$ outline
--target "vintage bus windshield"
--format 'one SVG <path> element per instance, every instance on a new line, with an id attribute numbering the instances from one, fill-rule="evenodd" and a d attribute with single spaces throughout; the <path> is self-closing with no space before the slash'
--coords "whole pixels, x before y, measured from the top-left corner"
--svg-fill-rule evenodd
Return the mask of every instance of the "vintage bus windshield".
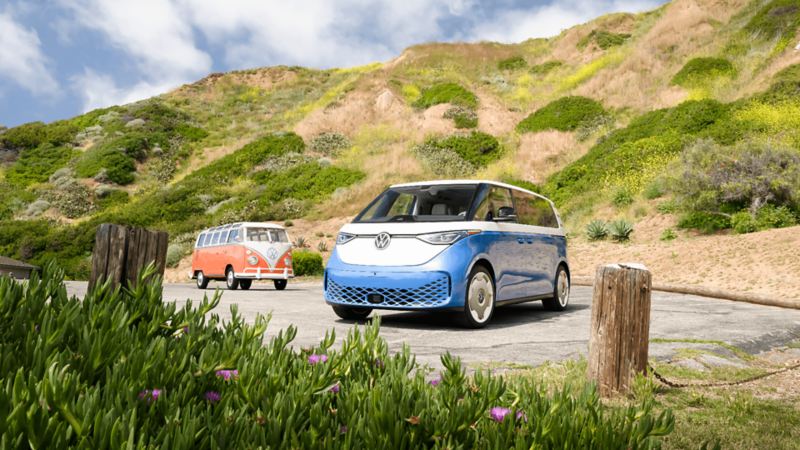
<path id="1" fill-rule="evenodd" d="M 287 243 L 289 242 L 288 237 L 285 231 L 280 229 L 261 227 L 248 227 L 246 233 L 248 241 L 254 242 Z"/>
<path id="2" fill-rule="evenodd" d="M 355 223 L 386 222 L 430 222 L 453 221 L 466 221 L 478 185 L 467 184 L 465 185 L 439 185 L 400 187 L 388 189 L 376 199 L 355 219 Z"/>

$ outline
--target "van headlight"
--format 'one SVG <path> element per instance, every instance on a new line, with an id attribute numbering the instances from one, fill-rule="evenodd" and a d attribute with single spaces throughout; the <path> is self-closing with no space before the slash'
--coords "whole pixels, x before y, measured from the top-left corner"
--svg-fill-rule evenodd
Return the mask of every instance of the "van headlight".
<path id="1" fill-rule="evenodd" d="M 337 245 L 341 245 L 346 243 L 354 239 L 357 236 L 352 234 L 341 232 L 337 235 L 336 243 Z"/>
<path id="2" fill-rule="evenodd" d="M 257 257 L 253 255 L 254 256 L 250 256 L 246 259 L 249 264 L 254 266 L 258 264 L 258 259 Z"/>
<path id="3" fill-rule="evenodd" d="M 416 236 L 419 239 L 427 243 L 435 245 L 449 245 L 454 243 L 463 238 L 471 235 L 480 233 L 480 230 L 462 230 L 460 231 L 452 231 L 424 234 Z"/>

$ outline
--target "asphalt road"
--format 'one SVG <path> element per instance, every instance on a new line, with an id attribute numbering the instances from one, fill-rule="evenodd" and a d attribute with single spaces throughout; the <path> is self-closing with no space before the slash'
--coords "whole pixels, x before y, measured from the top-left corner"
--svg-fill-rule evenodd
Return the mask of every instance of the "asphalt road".
<path id="1" fill-rule="evenodd" d="M 544 310 L 540 302 L 521 304 L 497 309 L 491 324 L 482 330 L 468 330 L 460 328 L 450 315 L 418 312 L 376 311 L 382 318 L 381 334 L 394 350 L 408 343 L 419 362 L 439 366 L 439 354 L 449 351 L 471 365 L 490 362 L 535 365 L 545 362 L 577 357 L 587 354 L 592 292 L 591 288 L 574 286 L 571 294 L 570 307 L 564 312 L 556 313 Z M 800 311 L 662 292 L 653 292 L 650 338 L 716 340 L 733 344 L 753 353 L 800 338 Z M 294 283 L 290 282 L 285 291 L 275 291 L 271 284 L 254 284 L 250 291 L 220 291 L 222 295 L 220 305 L 215 312 L 223 319 L 230 317 L 230 306 L 236 303 L 240 314 L 250 321 L 258 314 L 272 313 L 272 319 L 267 335 L 273 335 L 290 325 L 295 325 L 298 331 L 294 346 L 303 347 L 316 345 L 329 329 L 335 329 L 338 343 L 354 324 L 339 319 L 323 301 L 321 283 Z M 201 300 L 205 294 L 213 295 L 215 287 L 223 288 L 222 283 L 211 282 L 207 291 L 198 290 L 193 284 L 166 284 L 164 290 L 164 301 Z M 652 357 L 668 357 L 676 345 L 651 343 L 650 353 Z M 68 282 L 68 292 L 82 296 L 86 288 L 86 283 Z"/>

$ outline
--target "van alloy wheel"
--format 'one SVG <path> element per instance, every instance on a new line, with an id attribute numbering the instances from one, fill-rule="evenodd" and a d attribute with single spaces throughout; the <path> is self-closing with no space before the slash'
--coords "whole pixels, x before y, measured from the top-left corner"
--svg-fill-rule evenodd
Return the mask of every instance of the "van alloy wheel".
<path id="1" fill-rule="evenodd" d="M 554 311 L 562 311 L 566 309 L 569 303 L 570 287 L 570 281 L 566 269 L 562 264 L 558 269 L 554 283 L 554 290 L 552 298 L 543 300 L 543 304 L 545 308 Z"/>
<path id="2" fill-rule="evenodd" d="M 226 285 L 229 290 L 236 290 L 239 285 L 239 280 L 235 277 L 235 273 L 233 269 L 229 267 L 226 271 Z"/>
<path id="3" fill-rule="evenodd" d="M 494 283 L 490 274 L 485 268 L 478 266 L 472 271 L 467 288 L 465 307 L 465 321 L 467 326 L 473 328 L 480 328 L 486 325 L 490 320 L 493 315 L 495 304 L 495 294 Z"/>

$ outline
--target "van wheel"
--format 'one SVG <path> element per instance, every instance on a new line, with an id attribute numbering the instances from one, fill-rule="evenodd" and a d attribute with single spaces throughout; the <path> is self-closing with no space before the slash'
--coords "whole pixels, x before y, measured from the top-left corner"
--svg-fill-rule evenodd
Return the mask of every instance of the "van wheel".
<path id="1" fill-rule="evenodd" d="M 243 279 L 239 280 L 239 287 L 243 290 L 249 290 L 252 284 L 252 280 L 248 279 Z"/>
<path id="2" fill-rule="evenodd" d="M 487 269 L 481 266 L 475 266 L 471 272 L 468 281 L 464 305 L 463 320 L 465 326 L 469 328 L 482 328 L 491 320 L 495 307 L 495 286 L 491 275 Z"/>
<path id="3" fill-rule="evenodd" d="M 203 271 L 198 271 L 196 275 L 196 280 L 197 288 L 200 289 L 206 289 L 208 285 L 209 281 L 204 275 Z"/>
<path id="4" fill-rule="evenodd" d="M 569 303 L 570 287 L 570 281 L 565 267 L 562 265 L 558 268 L 554 284 L 554 289 L 553 298 L 543 300 L 543 304 L 546 309 L 553 311 L 562 311 L 566 309 Z"/>
<path id="5" fill-rule="evenodd" d="M 226 285 L 229 290 L 236 290 L 239 285 L 239 280 L 235 276 L 234 270 L 229 266 L 226 270 Z"/>
<path id="6" fill-rule="evenodd" d="M 283 279 L 279 280 L 273 280 L 274 282 L 274 286 L 276 290 L 283 290 L 286 288 L 287 284 L 287 280 Z"/>
<path id="7" fill-rule="evenodd" d="M 332 305 L 332 308 L 336 315 L 345 320 L 352 320 L 356 321 L 365 319 L 369 316 L 373 309 L 367 308 L 354 308 L 335 305 Z"/>

